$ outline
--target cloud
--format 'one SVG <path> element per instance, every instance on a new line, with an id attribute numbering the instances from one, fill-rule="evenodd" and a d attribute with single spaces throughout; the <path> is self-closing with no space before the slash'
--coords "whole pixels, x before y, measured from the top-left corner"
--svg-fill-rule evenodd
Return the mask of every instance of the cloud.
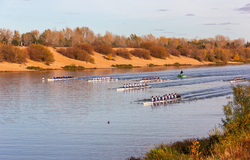
<path id="1" fill-rule="evenodd" d="M 227 22 L 223 23 L 205 23 L 202 25 L 239 25 L 239 23 L 236 23 Z"/>
<path id="2" fill-rule="evenodd" d="M 214 10 L 219 9 L 217 8 L 211 8 Z"/>
<path id="3" fill-rule="evenodd" d="M 152 30 L 159 31 L 164 31 L 166 29 L 154 29 Z"/>
<path id="4" fill-rule="evenodd" d="M 77 13 L 67 12 L 64 14 L 73 15 L 80 15 L 80 13 Z"/>
<path id="5" fill-rule="evenodd" d="M 175 32 L 170 32 L 166 31 L 161 33 L 168 33 L 173 34 Z"/>
<path id="6" fill-rule="evenodd" d="M 187 14 L 184 16 L 196 16 L 193 14 Z"/>
<path id="7" fill-rule="evenodd" d="M 244 7 L 240 8 L 236 8 L 236 11 L 242 11 L 244 13 L 250 13 L 250 3 L 246 4 Z"/>
<path id="8" fill-rule="evenodd" d="M 168 11 L 168 9 L 160 9 L 157 11 Z"/>

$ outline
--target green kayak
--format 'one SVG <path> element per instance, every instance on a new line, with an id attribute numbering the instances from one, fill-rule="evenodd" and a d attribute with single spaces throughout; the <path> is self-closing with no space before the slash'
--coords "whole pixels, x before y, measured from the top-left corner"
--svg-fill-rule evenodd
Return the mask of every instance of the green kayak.
<path id="1" fill-rule="evenodd" d="M 187 75 L 181 74 L 179 74 L 178 77 L 187 77 Z"/>

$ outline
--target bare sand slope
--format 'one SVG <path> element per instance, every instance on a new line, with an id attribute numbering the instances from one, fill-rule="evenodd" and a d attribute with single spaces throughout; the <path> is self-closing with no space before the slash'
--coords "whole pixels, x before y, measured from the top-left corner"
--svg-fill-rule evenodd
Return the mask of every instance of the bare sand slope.
<path id="1" fill-rule="evenodd" d="M 112 58 L 115 60 L 107 60 L 104 55 L 100 54 L 96 52 L 92 56 L 95 60 L 95 64 L 89 63 L 82 61 L 77 60 L 66 57 L 55 51 L 57 50 L 51 47 L 47 48 L 53 53 L 55 61 L 51 64 L 49 66 L 44 64 L 45 63 L 37 62 L 29 59 L 28 58 L 27 63 L 23 64 L 7 63 L 7 62 L 0 63 L 0 71 L 31 71 L 25 68 L 28 66 L 32 66 L 41 67 L 47 69 L 62 69 L 63 66 L 74 64 L 78 67 L 78 65 L 83 66 L 86 68 L 112 68 L 111 65 L 114 64 L 131 64 L 134 66 L 146 66 L 151 63 L 155 65 L 173 64 L 177 62 L 181 64 L 202 65 L 207 63 L 202 63 L 194 59 L 182 56 L 178 57 L 174 56 L 171 56 L 165 60 L 156 58 L 152 58 L 151 60 L 146 60 L 136 57 L 132 56 L 132 60 L 128 60 L 118 56 Z M 128 48 L 128 50 L 132 50 L 134 48 Z M 22 49 L 26 49 L 23 46 Z"/>

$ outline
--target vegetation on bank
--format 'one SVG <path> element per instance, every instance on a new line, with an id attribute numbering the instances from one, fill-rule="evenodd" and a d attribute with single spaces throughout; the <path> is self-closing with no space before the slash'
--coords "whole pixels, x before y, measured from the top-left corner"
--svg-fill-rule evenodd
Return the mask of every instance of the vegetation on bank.
<path id="1" fill-rule="evenodd" d="M 0 45 L 0 62 L 8 62 L 17 63 L 22 64 L 20 63 L 25 63 L 27 58 L 29 57 L 28 54 L 27 50 L 22 50 L 13 46 L 14 45 Z"/>
<path id="2" fill-rule="evenodd" d="M 62 69 L 75 70 L 82 70 L 86 68 L 82 66 L 77 66 L 74 64 L 70 64 L 72 65 L 67 65 L 61 68 L 64 68 Z"/>
<path id="3" fill-rule="evenodd" d="M 133 157 L 129 158 L 132 160 L 158 160 L 187 159 L 199 160 L 204 159 L 210 160 L 215 159 L 227 160 L 228 159 L 250 159 L 250 87 L 250 83 L 241 85 L 233 86 L 232 87 L 234 93 L 233 97 L 233 101 L 228 102 L 228 104 L 223 107 L 224 111 L 225 119 L 222 119 L 221 132 L 215 127 L 210 133 L 208 138 L 196 139 L 190 139 L 173 143 L 167 144 L 161 144 L 147 152 L 145 156 L 137 158 Z"/>
<path id="4" fill-rule="evenodd" d="M 139 68 L 137 67 L 136 67 L 131 64 L 115 64 L 117 65 L 113 65 L 110 67 L 123 68 Z"/>
<path id="5" fill-rule="evenodd" d="M 94 58 L 92 58 L 88 52 L 86 50 L 80 49 L 82 47 L 69 47 L 65 49 L 61 48 L 56 50 L 58 51 L 56 52 L 58 52 L 67 57 L 73 59 L 84 61 L 92 63 L 94 63 Z"/>
<path id="6" fill-rule="evenodd" d="M 25 46 L 30 46 L 32 43 L 37 44 L 41 44 L 45 46 L 58 47 L 77 47 L 91 54 L 93 49 L 97 52 L 113 58 L 116 54 L 113 48 L 139 48 L 144 49 L 142 53 L 137 50 L 135 52 L 131 52 L 132 55 L 137 56 L 141 58 L 148 59 L 152 56 L 153 57 L 165 59 L 170 56 L 168 55 L 181 56 L 180 55 L 196 59 L 200 61 L 223 62 L 233 61 L 238 62 L 250 62 L 250 43 L 245 41 L 245 39 L 241 38 L 231 40 L 230 38 L 222 35 L 217 35 L 213 38 L 195 39 L 177 38 L 173 37 L 169 38 L 162 36 L 156 37 L 151 34 L 139 36 L 132 34 L 128 37 L 113 34 L 108 31 L 103 36 L 99 34 L 95 34 L 92 30 L 87 27 L 77 27 L 73 29 L 67 27 L 59 31 L 47 29 L 41 33 L 37 30 L 33 30 L 29 32 L 21 34 L 16 30 L 12 31 L 8 29 L 0 28 L 0 42 L 17 46 L 21 44 Z"/>
<path id="7" fill-rule="evenodd" d="M 29 66 L 25 69 L 36 70 L 40 70 L 38 71 L 46 70 L 44 68 L 40 67 L 33 66 Z"/>
<path id="8" fill-rule="evenodd" d="M 35 44 L 31 44 L 27 49 L 29 56 L 30 59 L 36 61 L 43 62 L 48 65 L 54 61 L 54 57 L 53 53 L 50 52 L 47 48 L 40 44 L 36 45 Z"/>

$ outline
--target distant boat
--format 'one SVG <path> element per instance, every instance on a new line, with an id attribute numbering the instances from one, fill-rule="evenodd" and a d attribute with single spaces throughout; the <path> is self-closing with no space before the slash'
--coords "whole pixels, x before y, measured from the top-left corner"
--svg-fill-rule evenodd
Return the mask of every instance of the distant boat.
<path id="1" fill-rule="evenodd" d="M 76 78 L 73 76 L 62 76 L 60 77 L 54 77 L 46 79 L 44 77 L 43 80 L 52 81 L 56 81 L 67 80 L 71 80 Z"/>
<path id="2" fill-rule="evenodd" d="M 234 83 L 247 81 L 248 80 L 244 77 L 235 77 L 235 78 L 230 80 L 231 83 Z"/>

